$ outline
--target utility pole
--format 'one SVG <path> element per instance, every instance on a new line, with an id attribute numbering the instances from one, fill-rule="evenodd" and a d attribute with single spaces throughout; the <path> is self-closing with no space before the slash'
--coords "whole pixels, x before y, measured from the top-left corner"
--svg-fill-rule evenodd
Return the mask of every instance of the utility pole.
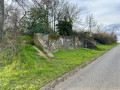
<path id="1" fill-rule="evenodd" d="M 4 22 L 4 0 L 0 0 L 0 43 L 2 40 L 3 34 Z"/>

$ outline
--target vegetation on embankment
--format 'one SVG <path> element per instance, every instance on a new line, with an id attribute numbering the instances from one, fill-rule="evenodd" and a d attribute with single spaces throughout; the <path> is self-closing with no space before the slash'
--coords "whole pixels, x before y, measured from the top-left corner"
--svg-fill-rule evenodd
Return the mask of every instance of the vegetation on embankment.
<path id="1" fill-rule="evenodd" d="M 81 48 L 76 50 L 68 50 L 66 51 L 62 50 L 52 54 L 56 55 L 55 56 L 55 58 L 50 60 L 47 60 L 43 57 L 39 56 L 37 51 L 34 49 L 32 45 L 28 45 L 22 46 L 22 50 L 19 55 L 20 58 L 19 59 L 15 57 L 12 63 L 11 64 L 7 64 L 2 66 L 2 60 L 0 60 L 0 66 L 1 64 L 0 71 L 0 89 L 5 90 L 37 90 L 41 87 L 55 79 L 66 73 L 85 62 L 100 54 L 106 50 L 107 50 L 113 47 L 118 44 L 114 44 L 110 45 L 98 45 L 96 46 L 100 49 L 97 51 L 98 50 L 93 50 L 85 48 Z"/>
<path id="2" fill-rule="evenodd" d="M 95 45 L 97 46 L 99 50 L 103 51 L 108 50 L 113 47 L 119 44 L 120 43 L 112 43 L 114 44 L 106 45 L 101 45 L 103 44 L 99 45 Z"/>
<path id="3" fill-rule="evenodd" d="M 28 36 L 18 36 L 18 38 L 21 38 L 23 40 L 34 42 L 34 39 L 32 37 Z"/>

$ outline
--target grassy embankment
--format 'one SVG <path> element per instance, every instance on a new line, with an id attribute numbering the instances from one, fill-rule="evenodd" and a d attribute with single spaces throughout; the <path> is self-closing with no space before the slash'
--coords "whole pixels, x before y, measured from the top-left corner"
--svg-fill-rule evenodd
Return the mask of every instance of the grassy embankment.
<path id="1" fill-rule="evenodd" d="M 0 90 L 37 90 L 41 87 L 55 79 L 78 66 L 87 61 L 100 54 L 106 50 L 107 50 L 113 47 L 118 44 L 113 44 L 111 45 L 98 45 L 96 46 L 100 49 L 97 51 L 98 50 L 93 50 L 85 48 L 81 48 L 76 50 L 68 50 L 66 51 L 62 50 L 58 52 L 54 53 L 55 58 L 50 60 L 47 60 L 43 57 L 39 56 L 37 51 L 34 49 L 32 45 L 28 45 L 22 46 L 22 49 L 19 55 L 21 57 L 18 59 L 15 58 L 11 64 L 7 64 L 0 67 Z M 29 38 L 30 39 L 26 38 L 28 39 L 33 40 Z M 0 65 L 2 64 L 1 62 Z"/>

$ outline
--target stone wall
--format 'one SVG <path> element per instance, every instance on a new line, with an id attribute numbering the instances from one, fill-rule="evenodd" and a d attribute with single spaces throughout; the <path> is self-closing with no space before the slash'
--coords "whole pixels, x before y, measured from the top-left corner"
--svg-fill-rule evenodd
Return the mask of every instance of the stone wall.
<path id="1" fill-rule="evenodd" d="M 36 33 L 34 38 L 36 38 L 34 40 L 35 44 L 49 50 L 50 52 L 54 52 L 58 51 L 62 49 L 66 50 L 71 49 L 83 48 L 83 44 L 82 39 L 81 41 L 78 37 L 66 36 L 52 35 L 45 35 L 40 33 Z"/>

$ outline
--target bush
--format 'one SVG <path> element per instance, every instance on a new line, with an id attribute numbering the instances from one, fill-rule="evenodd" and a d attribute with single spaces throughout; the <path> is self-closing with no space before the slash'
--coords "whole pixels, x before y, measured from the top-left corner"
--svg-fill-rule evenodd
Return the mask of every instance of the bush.
<path id="1" fill-rule="evenodd" d="M 62 20 L 60 21 L 59 21 L 57 25 L 56 24 L 58 31 L 59 35 L 71 36 L 73 33 L 72 27 L 72 23 L 70 21 Z"/>
<path id="2" fill-rule="evenodd" d="M 90 35 L 89 34 L 91 33 L 83 31 L 76 32 L 78 31 L 74 31 L 74 36 L 76 36 L 80 38 L 81 39 L 86 39 L 90 38 Z"/>
<path id="3" fill-rule="evenodd" d="M 26 34 L 32 36 L 34 36 L 34 33 L 42 33 L 47 34 L 54 33 L 50 25 L 49 24 L 48 15 L 48 11 L 46 10 L 42 7 L 37 6 L 39 7 L 37 7 L 33 8 L 35 7 L 30 8 L 30 10 L 27 16 L 24 18 L 23 23 L 23 25 L 25 21 L 26 23 L 25 27 L 27 27 L 28 31 Z"/>
<path id="4" fill-rule="evenodd" d="M 35 23 L 34 26 L 32 23 L 31 27 L 29 24 L 28 30 L 30 30 L 26 33 L 29 34 L 27 35 L 34 36 L 34 33 L 42 33 L 47 34 L 54 33 L 52 29 L 53 28 L 48 27 L 47 30 L 45 26 L 39 23 Z"/>
<path id="5" fill-rule="evenodd" d="M 117 42 L 117 38 L 116 35 L 112 35 L 105 33 L 97 33 L 99 34 L 95 33 L 93 35 L 94 40 L 95 40 L 100 43 L 105 45 L 115 43 Z"/>

